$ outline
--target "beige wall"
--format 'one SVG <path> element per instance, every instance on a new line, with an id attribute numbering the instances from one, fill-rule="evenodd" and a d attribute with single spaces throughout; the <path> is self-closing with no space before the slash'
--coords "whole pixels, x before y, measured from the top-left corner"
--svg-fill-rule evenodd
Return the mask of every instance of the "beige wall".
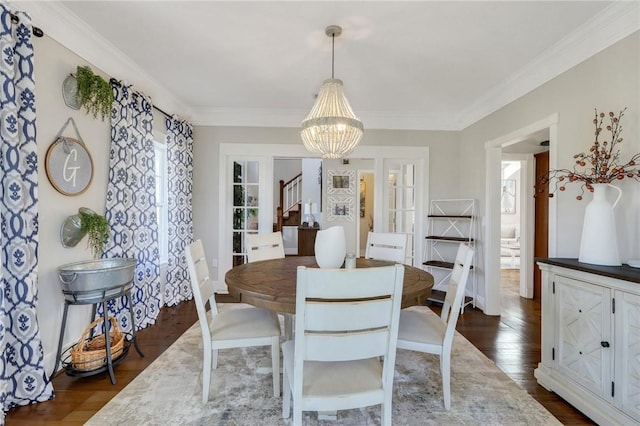
<path id="1" fill-rule="evenodd" d="M 60 242 L 60 227 L 67 216 L 77 213 L 79 207 L 88 207 L 99 213 L 104 213 L 110 146 L 110 128 L 108 117 L 104 122 L 80 110 L 73 110 L 65 105 L 62 96 L 62 82 L 71 73 L 75 73 L 77 65 L 91 65 L 45 35 L 34 41 L 38 154 L 39 176 L 38 194 L 39 198 L 39 218 L 38 315 L 47 372 L 53 368 L 62 318 L 64 302 L 57 275 L 57 267 L 67 263 L 91 259 L 92 255 L 86 245 L 86 237 L 74 248 L 63 248 Z M 69 117 L 73 118 L 92 157 L 94 168 L 93 180 L 85 192 L 76 196 L 66 196 L 56 191 L 47 178 L 45 170 L 45 158 L 48 147 Z M 90 306 L 78 305 L 69 307 L 68 324 L 64 341 L 66 346 L 76 341 L 90 320 Z M 62 135 L 77 138 L 70 124 Z M 164 127 L 164 122 L 157 114 L 154 118 L 154 125 Z M 100 70 L 92 67 L 93 71 L 100 74 Z"/>
<path id="2" fill-rule="evenodd" d="M 109 124 L 96 119 L 82 111 L 69 109 L 64 103 L 62 96 L 62 81 L 80 65 L 87 65 L 80 58 L 45 36 L 34 41 L 35 55 L 36 105 L 37 117 L 37 137 L 39 161 L 39 248 L 38 291 L 39 295 L 38 316 L 48 373 L 53 366 L 60 328 L 63 306 L 63 299 L 57 275 L 57 266 L 70 262 L 91 259 L 91 254 L 86 245 L 86 237 L 75 248 L 63 248 L 60 242 L 60 226 L 67 216 L 76 213 L 79 207 L 88 207 L 100 213 L 104 212 L 110 137 Z M 71 197 L 58 193 L 48 181 L 45 171 L 45 158 L 47 149 L 68 117 L 73 117 L 92 157 L 94 165 L 93 179 L 88 189 L 82 194 Z M 90 306 L 73 306 L 69 308 L 68 326 L 65 341 L 69 343 L 78 339 L 81 332 L 90 321 Z M 76 137 L 70 124 L 64 132 L 65 136 Z"/>
<path id="3" fill-rule="evenodd" d="M 460 169 L 465 171 L 462 185 L 469 188 L 472 196 L 480 200 L 480 213 L 484 215 L 485 172 L 484 151 L 486 142 L 500 137 L 556 113 L 558 114 L 558 150 L 557 167 L 562 168 L 571 168 L 574 154 L 588 149 L 592 144 L 594 127 L 592 123 L 594 107 L 601 111 L 616 111 L 628 107 L 623 123 L 624 128 L 621 154 L 623 160 L 640 151 L 639 125 L 640 109 L 640 68 L 639 64 L 640 32 L 630 36 L 582 63 L 462 131 L 461 135 L 463 154 L 460 163 Z M 640 206 L 639 199 L 640 183 L 627 179 L 618 184 L 625 193 L 616 210 L 620 254 L 623 261 L 640 256 L 639 228 Z M 577 185 L 556 196 L 558 207 L 558 257 L 577 257 L 578 253 L 584 209 L 590 199 L 588 195 L 581 203 L 575 199 L 578 189 Z"/>

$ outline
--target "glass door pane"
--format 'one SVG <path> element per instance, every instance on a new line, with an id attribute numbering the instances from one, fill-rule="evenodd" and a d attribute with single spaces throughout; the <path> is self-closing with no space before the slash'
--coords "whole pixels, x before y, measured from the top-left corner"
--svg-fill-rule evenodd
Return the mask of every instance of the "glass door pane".
<path id="1" fill-rule="evenodd" d="M 233 197 L 232 218 L 233 240 L 233 267 L 246 263 L 245 233 L 258 233 L 259 203 L 259 161 L 233 161 Z"/>
<path id="2" fill-rule="evenodd" d="M 415 192 L 415 186 L 416 166 L 408 162 L 404 162 L 400 160 L 386 162 L 385 169 L 385 174 L 387 177 L 387 186 L 385 192 L 386 201 L 385 206 L 385 219 L 386 228 L 383 232 L 402 233 L 407 234 L 407 264 L 413 264 L 415 247 L 414 246 L 416 213 Z"/>

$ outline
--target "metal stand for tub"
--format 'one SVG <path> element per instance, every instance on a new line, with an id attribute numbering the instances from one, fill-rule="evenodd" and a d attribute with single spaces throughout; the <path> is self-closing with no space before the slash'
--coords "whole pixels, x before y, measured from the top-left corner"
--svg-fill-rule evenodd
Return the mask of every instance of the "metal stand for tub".
<path id="1" fill-rule="evenodd" d="M 103 311 L 103 316 L 105 327 L 109 324 L 107 306 L 107 302 L 118 297 L 126 296 L 131 320 L 131 331 L 132 340 L 129 342 L 125 341 L 124 349 L 120 355 L 112 360 L 110 334 L 105 328 L 106 359 L 106 363 L 98 368 L 86 371 L 77 369 L 69 362 L 64 365 L 65 372 L 70 376 L 85 377 L 108 371 L 112 385 L 116 383 L 113 367 L 125 358 L 128 352 L 129 346 L 132 341 L 136 349 L 140 356 L 145 357 L 137 344 L 135 320 L 130 292 L 133 282 L 121 285 L 98 290 L 80 291 L 72 291 L 62 290 L 65 297 L 65 303 L 56 358 L 55 364 L 49 380 L 52 380 L 62 359 L 62 348 L 67 319 L 68 309 L 70 305 L 83 305 L 92 304 L 93 306 L 91 318 L 95 318 L 98 303 L 102 303 Z"/>

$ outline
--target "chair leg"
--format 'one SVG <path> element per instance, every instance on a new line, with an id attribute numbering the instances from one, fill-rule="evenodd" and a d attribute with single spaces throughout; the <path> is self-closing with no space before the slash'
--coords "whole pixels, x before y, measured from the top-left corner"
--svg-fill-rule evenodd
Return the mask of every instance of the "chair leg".
<path id="1" fill-rule="evenodd" d="M 279 369 L 280 363 L 280 358 L 279 337 L 274 337 L 272 341 L 271 348 L 272 367 L 273 385 L 274 397 L 279 398 L 280 394 L 280 373 Z"/>
<path id="2" fill-rule="evenodd" d="M 384 426 L 391 426 L 392 424 L 392 405 L 389 397 L 389 400 L 386 401 L 382 403 L 381 408 L 381 425 Z"/>
<path id="3" fill-rule="evenodd" d="M 300 408 L 301 403 L 294 400 L 293 403 L 293 426 L 301 426 L 302 424 L 302 411 Z"/>
<path id="4" fill-rule="evenodd" d="M 283 366 L 283 399 L 282 414 L 282 418 L 289 418 L 290 414 L 291 406 L 291 390 L 288 378 L 287 371 Z"/>
<path id="5" fill-rule="evenodd" d="M 203 403 L 208 403 L 208 397 L 210 385 L 211 372 L 212 358 L 212 350 L 205 349 L 204 353 L 203 362 L 203 379 L 202 377 L 203 385 Z"/>
<path id="6" fill-rule="evenodd" d="M 212 353 L 212 367 L 213 369 L 217 369 L 218 359 L 218 350 L 213 350 Z"/>
<path id="7" fill-rule="evenodd" d="M 444 406 L 445 410 L 449 411 L 451 404 L 450 381 L 450 352 L 446 352 L 441 355 L 440 359 L 441 373 L 443 388 Z"/>

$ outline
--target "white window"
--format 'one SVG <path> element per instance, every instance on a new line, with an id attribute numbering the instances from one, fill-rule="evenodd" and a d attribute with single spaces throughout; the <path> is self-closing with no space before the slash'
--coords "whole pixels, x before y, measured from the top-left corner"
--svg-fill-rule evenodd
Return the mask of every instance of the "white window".
<path id="1" fill-rule="evenodd" d="M 154 141 L 155 161 L 156 202 L 156 212 L 158 223 L 158 239 L 160 262 L 162 264 L 168 262 L 168 206 L 167 199 L 168 187 L 167 164 L 167 153 L 166 144 Z"/>

